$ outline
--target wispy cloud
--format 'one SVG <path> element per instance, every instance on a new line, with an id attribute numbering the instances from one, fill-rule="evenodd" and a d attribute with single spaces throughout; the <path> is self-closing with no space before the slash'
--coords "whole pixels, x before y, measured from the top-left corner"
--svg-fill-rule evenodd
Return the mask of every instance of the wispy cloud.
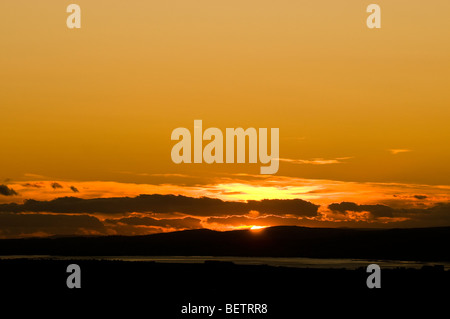
<path id="1" fill-rule="evenodd" d="M 166 174 L 146 174 L 147 176 L 164 177 L 176 177 L 187 178 L 191 178 L 192 176 L 184 174 L 168 173 L 164 173 Z"/>
<path id="2" fill-rule="evenodd" d="M 131 175 L 137 176 L 152 177 L 172 177 L 187 178 L 191 178 L 194 177 L 186 174 L 170 173 L 137 173 L 129 171 L 119 171 L 116 173 Z"/>
<path id="3" fill-rule="evenodd" d="M 26 182 L 28 183 L 23 183 L 22 185 L 23 187 L 32 188 L 40 188 L 44 187 L 43 183 L 34 183 Z"/>
<path id="4" fill-rule="evenodd" d="M 330 159 L 316 158 L 308 160 L 300 159 L 298 159 L 280 158 L 279 161 L 292 163 L 295 164 L 305 164 L 320 165 L 337 164 L 344 163 L 345 160 L 353 158 L 351 157 L 340 157 L 338 158 Z"/>
<path id="5" fill-rule="evenodd" d="M 411 150 L 407 149 L 389 149 L 390 152 L 392 152 L 390 153 L 394 155 L 402 153 L 411 152 Z"/>

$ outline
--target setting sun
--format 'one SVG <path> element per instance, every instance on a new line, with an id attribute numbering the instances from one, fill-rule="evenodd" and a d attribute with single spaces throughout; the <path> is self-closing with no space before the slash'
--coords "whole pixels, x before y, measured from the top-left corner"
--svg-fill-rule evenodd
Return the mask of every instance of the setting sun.
<path id="1" fill-rule="evenodd" d="M 250 230 L 254 231 L 259 230 L 261 230 L 269 226 L 260 226 L 252 225 L 254 226 L 250 227 Z"/>

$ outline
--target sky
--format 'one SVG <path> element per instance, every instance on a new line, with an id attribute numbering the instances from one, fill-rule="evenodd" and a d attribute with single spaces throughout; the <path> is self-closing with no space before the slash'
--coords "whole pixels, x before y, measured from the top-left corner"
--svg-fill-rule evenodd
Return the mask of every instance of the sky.
<path id="1" fill-rule="evenodd" d="M 366 28 L 368 1 L 235 1 L 115 1 L 73 1 L 81 6 L 82 29 L 67 29 L 67 3 L 54 0 L 31 1 L 18 0 L 0 2 L 0 132 L 2 138 L 0 158 L 0 205 L 23 204 L 25 200 L 43 201 L 41 208 L 0 206 L 0 237 L 13 237 L 61 234 L 138 234 L 203 227 L 221 230 L 281 224 L 321 227 L 420 227 L 449 225 L 450 153 L 450 92 L 448 88 L 450 81 L 450 2 L 438 0 L 426 4 L 420 0 L 377 1 L 381 8 L 382 29 Z M 171 132 L 179 126 L 193 130 L 194 120 L 202 120 L 204 128 L 280 128 L 280 167 L 275 175 L 259 175 L 260 164 L 174 164 L 171 159 Z M 212 211 L 206 215 L 175 211 L 156 213 L 153 204 L 145 211 L 133 211 L 133 206 L 117 214 L 92 210 L 69 212 L 48 207 L 56 198 L 75 197 L 86 200 L 125 197 L 139 199 L 143 194 L 181 195 L 198 199 L 202 197 L 228 202 L 260 201 L 261 205 L 219 215 Z M 291 211 L 285 207 L 305 202 L 318 206 L 316 213 Z M 332 206 L 343 202 L 355 205 Z"/>

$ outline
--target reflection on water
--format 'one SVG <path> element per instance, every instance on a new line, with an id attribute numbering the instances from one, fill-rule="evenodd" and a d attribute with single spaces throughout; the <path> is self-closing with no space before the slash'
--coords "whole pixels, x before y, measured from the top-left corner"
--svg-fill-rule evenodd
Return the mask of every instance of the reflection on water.
<path id="1" fill-rule="evenodd" d="M 132 261 L 151 261 L 165 263 L 202 263 L 208 260 L 217 261 L 226 261 L 241 265 L 264 265 L 303 268 L 337 268 L 356 269 L 362 267 L 367 267 L 368 264 L 374 263 L 378 264 L 381 268 L 395 268 L 399 267 L 420 269 L 425 265 L 431 266 L 436 265 L 443 265 L 445 270 L 450 270 L 450 262 L 424 262 L 410 261 L 388 260 L 374 260 L 352 259 L 331 259 L 280 257 L 225 257 L 203 256 L 68 256 L 24 255 L 13 255 L 11 256 L 0 256 L 0 260 L 5 259 L 17 259 L 21 258 L 34 259 L 42 259 L 65 260 L 73 259 L 82 260 L 109 260 Z"/>

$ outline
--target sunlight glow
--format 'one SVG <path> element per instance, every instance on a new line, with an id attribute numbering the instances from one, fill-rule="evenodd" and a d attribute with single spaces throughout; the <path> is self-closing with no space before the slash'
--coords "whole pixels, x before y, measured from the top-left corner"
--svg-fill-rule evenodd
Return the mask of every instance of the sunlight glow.
<path id="1" fill-rule="evenodd" d="M 254 225 L 250 227 L 250 230 L 255 231 L 257 231 L 268 227 L 270 226 L 258 226 Z"/>
<path id="2" fill-rule="evenodd" d="M 226 197 L 230 200 L 251 200 L 274 199 L 292 199 L 297 198 L 301 195 L 303 199 L 308 199 L 308 192 L 318 189 L 318 186 L 309 186 L 311 185 L 304 186 L 282 187 L 270 186 L 272 185 L 257 186 L 249 184 L 233 183 L 228 183 L 226 184 L 221 184 L 215 185 L 215 188 L 221 191 L 221 197 Z"/>

